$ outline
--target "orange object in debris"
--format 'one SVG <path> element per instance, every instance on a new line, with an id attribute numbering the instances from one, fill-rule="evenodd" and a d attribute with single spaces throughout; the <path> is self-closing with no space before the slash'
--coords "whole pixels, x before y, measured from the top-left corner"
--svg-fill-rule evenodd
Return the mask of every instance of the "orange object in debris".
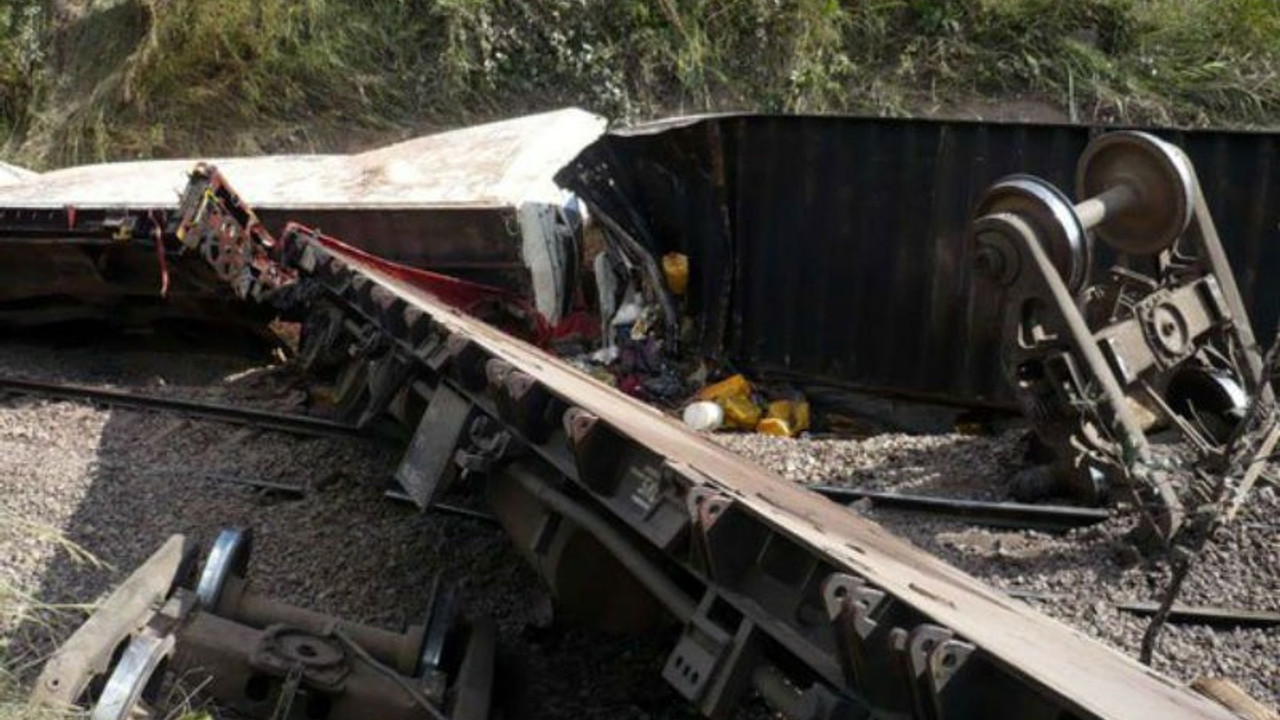
<path id="1" fill-rule="evenodd" d="M 790 437 L 794 434 L 792 429 L 789 424 L 785 419 L 773 417 L 766 417 L 760 420 L 755 429 L 757 433 L 782 437 Z"/>
<path id="2" fill-rule="evenodd" d="M 743 430 L 749 430 L 755 428 L 759 422 L 762 414 L 761 409 L 748 395 L 732 395 L 715 400 L 719 405 L 724 408 L 725 420 L 726 425 Z"/>
<path id="3" fill-rule="evenodd" d="M 673 252 L 665 254 L 662 258 L 662 266 L 667 283 L 672 293 L 678 296 L 683 296 L 687 288 L 689 276 L 689 264 L 688 255 Z"/>
<path id="4" fill-rule="evenodd" d="M 753 430 L 762 416 L 762 410 L 752 398 L 753 387 L 742 374 L 736 374 L 704 388 L 698 394 L 698 400 L 714 401 L 724 409 L 726 427 L 743 430 Z"/>
<path id="5" fill-rule="evenodd" d="M 741 374 L 736 374 L 725 379 L 702 388 L 698 393 L 698 399 L 717 401 L 723 398 L 733 396 L 749 396 L 753 390 L 749 381 Z"/>
<path id="6" fill-rule="evenodd" d="M 802 432 L 810 429 L 811 425 L 811 411 L 810 404 L 805 400 L 793 401 L 792 416 L 793 426 L 796 433 Z"/>
<path id="7" fill-rule="evenodd" d="M 769 403 L 766 416 L 756 427 L 756 431 L 764 434 L 791 437 L 810 428 L 810 407 L 807 401 L 779 400 Z"/>

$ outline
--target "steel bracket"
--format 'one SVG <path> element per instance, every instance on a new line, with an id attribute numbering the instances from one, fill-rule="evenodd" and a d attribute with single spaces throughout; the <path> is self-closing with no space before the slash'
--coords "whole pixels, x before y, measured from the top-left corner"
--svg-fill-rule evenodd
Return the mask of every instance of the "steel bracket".
<path id="1" fill-rule="evenodd" d="M 628 445 L 623 440 L 595 415 L 581 408 L 570 407 L 563 416 L 564 430 L 574 456 L 579 478 L 589 488 L 598 494 L 611 495 L 616 491 L 620 479 L 619 466 L 624 452 Z"/>
<path id="2" fill-rule="evenodd" d="M 322 368 L 328 370 L 338 367 L 342 361 L 343 339 L 345 316 L 341 309 L 329 303 L 318 304 L 304 319 L 301 345 L 298 355 L 298 362 L 303 372 L 312 373 Z"/>
<path id="3" fill-rule="evenodd" d="M 580 408 L 570 407 L 563 413 L 562 426 L 578 475 L 586 486 L 617 514 L 662 549 L 671 550 L 678 546 L 686 536 L 690 522 L 683 501 L 684 486 L 677 474 L 663 459 L 623 442 L 617 434 L 594 415 Z"/>
<path id="4" fill-rule="evenodd" d="M 437 496 L 445 491 L 457 477 L 458 466 L 455 460 L 455 451 L 473 421 L 474 411 L 470 400 L 459 394 L 446 384 L 440 384 L 436 388 L 419 423 L 408 448 L 395 473 L 395 479 L 419 508 L 424 510 L 429 507 Z"/>
<path id="5" fill-rule="evenodd" d="M 741 575 L 758 551 L 761 541 L 752 524 L 734 516 L 732 500 L 727 495 L 705 487 L 697 486 L 690 488 L 686 496 L 686 506 L 693 530 L 693 560 L 711 579 L 728 583 L 730 579 Z"/>
<path id="6" fill-rule="evenodd" d="M 891 641 L 906 675 L 912 701 L 911 716 L 920 720 L 962 720 L 975 717 L 1014 720 L 1061 720 L 1064 716 L 1062 706 L 1056 706 L 988 661 L 973 643 L 959 639 L 950 629 L 922 622 L 909 631 L 898 627 L 892 632 Z"/>
<path id="7" fill-rule="evenodd" d="M 553 428 L 559 426 L 559 416 L 563 416 L 563 405 L 550 394 L 546 388 L 529 375 L 520 371 L 500 368 L 496 371 L 502 378 L 494 389 L 495 398 L 499 413 L 505 421 L 513 427 L 528 441 L 539 444 L 546 442 Z M 491 366 L 500 361 L 489 361 Z"/>
<path id="8" fill-rule="evenodd" d="M 469 446 L 456 450 L 455 459 L 458 466 L 466 473 L 488 474 L 495 465 L 505 460 L 516 452 L 519 447 L 511 433 L 503 429 L 488 417 L 478 414 L 471 421 L 468 431 Z"/>
<path id="9" fill-rule="evenodd" d="M 900 651 L 894 648 L 895 629 L 901 623 L 909 620 L 910 612 L 886 593 L 867 584 L 863 579 L 851 575 L 836 573 L 827 577 L 822 584 L 823 600 L 835 634 L 837 652 L 849 686 L 856 688 L 873 705 L 907 712 L 913 704 L 912 695 L 907 686 L 908 673 L 904 673 L 900 660 Z"/>
<path id="10" fill-rule="evenodd" d="M 486 364 L 489 356 L 478 344 L 461 335 L 451 334 L 446 339 L 444 345 L 444 353 L 441 357 L 442 361 L 447 361 L 452 377 L 464 389 L 471 392 L 478 392 L 484 389 L 487 383 L 486 372 Z"/>
<path id="11" fill-rule="evenodd" d="M 393 348 L 370 362 L 367 379 L 368 389 L 368 397 L 364 404 L 364 409 L 356 423 L 359 428 L 366 428 L 387 409 L 395 397 L 411 380 L 417 368 L 417 363 L 403 356 Z"/>
<path id="12" fill-rule="evenodd" d="M 750 686 L 750 676 L 759 652 L 755 625 L 749 620 L 737 615 L 738 623 L 733 633 L 727 630 L 711 616 L 722 602 L 715 592 L 707 592 L 701 600 L 696 612 L 686 625 L 685 630 L 663 668 L 663 677 L 683 696 L 698 707 L 709 718 L 721 718 L 736 706 Z"/>

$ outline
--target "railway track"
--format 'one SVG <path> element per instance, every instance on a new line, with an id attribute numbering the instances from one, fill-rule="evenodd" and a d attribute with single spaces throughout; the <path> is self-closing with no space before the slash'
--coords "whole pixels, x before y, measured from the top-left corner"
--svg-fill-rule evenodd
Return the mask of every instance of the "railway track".
<path id="1" fill-rule="evenodd" d="M 1280 613 L 1230 607 L 1210 606 L 1193 606 L 1176 604 L 1171 607 L 1167 622 L 1175 624 L 1182 623 L 1224 629 L 1230 629 L 1254 627 L 1272 627 L 1280 625 Z M 1148 617 L 1155 615 L 1160 607 L 1159 603 L 1148 601 L 1127 601 L 1115 603 L 1117 609 L 1137 616 Z M 1009 594 L 1013 597 L 1035 601 L 1046 601 L 1058 599 L 1058 596 L 1048 593 L 1014 590 L 1008 590 Z"/>
<path id="2" fill-rule="evenodd" d="M 1064 532 L 1101 523 L 1113 516 L 1107 509 L 1072 506 L 980 501 L 958 498 L 875 491 L 833 486 L 811 486 L 810 490 L 824 497 L 848 504 L 867 500 L 872 506 L 946 517 L 985 527 L 1037 530 L 1047 532 Z"/>
<path id="3" fill-rule="evenodd" d="M 316 417 L 232 405 L 150 395 L 66 382 L 45 381 L 10 377 L 0 377 L 0 394 L 10 394 L 53 398 L 142 411 L 171 413 L 189 417 L 306 436 L 347 438 L 373 435 L 372 431 L 349 424 Z"/>

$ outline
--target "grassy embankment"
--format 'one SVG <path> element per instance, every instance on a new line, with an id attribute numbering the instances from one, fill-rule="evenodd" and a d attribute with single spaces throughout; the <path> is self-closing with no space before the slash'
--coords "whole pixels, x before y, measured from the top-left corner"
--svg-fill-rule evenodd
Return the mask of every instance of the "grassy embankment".
<path id="1" fill-rule="evenodd" d="M 1280 105 L 1280 5 L 1271 0 L 632 0 L 225 0 L 213 3 L 185 0 L 0 0 L 0 22 L 11 29 L 0 53 L 0 107 L 9 158 L 38 168 L 113 158 L 345 148 L 435 127 L 575 103 L 621 120 L 718 109 L 818 112 L 981 114 L 1014 98 L 1047 105 L 1076 120 L 1195 125 L 1218 124 L 1253 126 L 1274 124 Z M 71 6 L 59 21 L 49 7 Z"/>

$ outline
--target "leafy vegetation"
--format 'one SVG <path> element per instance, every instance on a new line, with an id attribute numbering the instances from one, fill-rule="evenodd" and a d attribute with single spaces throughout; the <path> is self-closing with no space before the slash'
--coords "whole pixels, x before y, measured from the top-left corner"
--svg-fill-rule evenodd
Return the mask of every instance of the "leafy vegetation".
<path id="1" fill-rule="evenodd" d="M 1266 125 L 1280 108 L 1280 4 L 1269 0 L 592 0 L 0 0 L 0 24 L 9 31 L 0 46 L 0 127 L 9 134 L 7 155 L 37 167 L 112 158 L 342 148 L 432 127 L 577 103 L 624 122 L 669 113 L 730 109 L 893 114 L 952 113 L 1014 98 L 1046 104 L 1077 120 L 1196 125 Z"/>

